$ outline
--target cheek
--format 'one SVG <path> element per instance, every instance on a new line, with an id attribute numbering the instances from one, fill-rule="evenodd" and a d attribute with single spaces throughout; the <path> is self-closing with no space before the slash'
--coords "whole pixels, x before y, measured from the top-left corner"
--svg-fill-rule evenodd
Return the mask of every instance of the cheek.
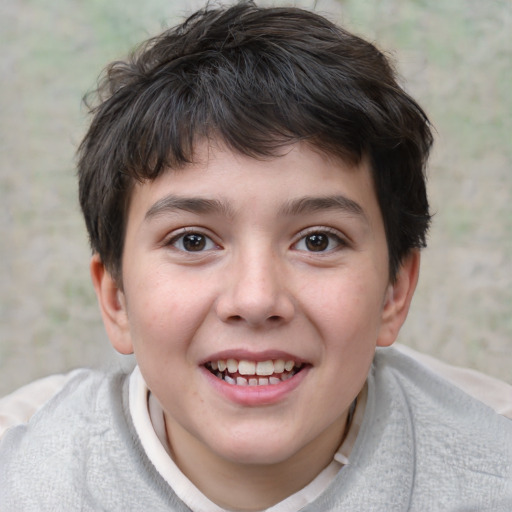
<path id="1" fill-rule="evenodd" d="M 382 293 L 381 286 L 376 286 L 377 280 L 373 280 L 368 273 L 359 274 L 355 271 L 345 276 L 333 276 L 322 284 L 310 290 L 307 308 L 310 312 L 310 316 L 315 318 L 315 324 L 328 334 L 329 339 L 336 338 L 342 343 L 367 337 L 370 342 L 376 341 L 382 310 Z"/>
<path id="2" fill-rule="evenodd" d="M 143 345 L 153 352 L 158 351 L 171 351 L 187 344 L 207 313 L 208 309 L 208 301 L 204 294 L 199 293 L 197 287 L 199 283 L 185 282 L 156 272 L 152 275 L 138 280 L 133 288 L 127 291 L 127 306 L 131 332 L 135 347 Z"/>

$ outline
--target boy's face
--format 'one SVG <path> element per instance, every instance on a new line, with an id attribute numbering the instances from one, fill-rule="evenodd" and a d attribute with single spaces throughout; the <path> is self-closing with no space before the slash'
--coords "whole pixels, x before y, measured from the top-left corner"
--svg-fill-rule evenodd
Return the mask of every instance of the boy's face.
<path id="1" fill-rule="evenodd" d="M 164 408 L 168 432 L 178 465 L 221 460 L 236 464 L 272 464 L 295 460 L 305 453 L 326 450 L 332 455 L 341 439 L 348 408 L 364 384 L 376 345 L 391 345 L 406 315 L 417 275 L 417 254 L 407 260 L 394 284 L 389 283 L 387 246 L 382 218 L 366 162 L 354 168 L 313 151 L 305 145 L 295 145 L 282 157 L 262 161 L 241 156 L 221 148 L 201 147 L 196 162 L 179 171 L 168 171 L 153 182 L 136 185 L 130 205 L 122 264 L 123 292 L 118 290 L 97 259 L 92 270 L 109 335 L 115 347 L 125 353 L 133 350 L 147 384 Z M 216 375 L 215 368 L 228 362 L 228 370 Z"/>

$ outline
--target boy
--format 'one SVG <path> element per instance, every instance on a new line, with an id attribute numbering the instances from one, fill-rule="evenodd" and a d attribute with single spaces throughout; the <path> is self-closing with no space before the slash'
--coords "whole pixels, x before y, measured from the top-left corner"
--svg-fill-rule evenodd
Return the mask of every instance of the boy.
<path id="1" fill-rule="evenodd" d="M 128 60 L 108 67 L 90 128 L 79 150 L 80 199 L 93 249 L 91 274 L 110 341 L 120 353 L 135 353 L 137 367 L 131 375 L 105 375 L 81 370 L 27 425 L 9 430 L 0 444 L 0 502 L 3 510 L 188 510 L 212 512 L 226 510 L 318 511 L 473 510 L 509 511 L 512 507 L 512 424 L 390 347 L 408 313 L 419 271 L 419 256 L 430 220 L 423 172 L 432 140 L 428 119 L 418 105 L 397 85 L 390 64 L 376 48 L 312 13 L 292 8 L 262 8 L 244 2 L 229 8 L 207 9 L 145 44 Z"/>

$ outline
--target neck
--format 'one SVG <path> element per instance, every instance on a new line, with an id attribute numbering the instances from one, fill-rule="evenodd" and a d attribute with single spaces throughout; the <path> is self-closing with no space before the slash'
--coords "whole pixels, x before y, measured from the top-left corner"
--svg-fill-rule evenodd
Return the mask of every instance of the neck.
<path id="1" fill-rule="evenodd" d="M 347 412 L 332 424 L 319 436 L 290 457 L 285 460 L 270 464 L 248 464 L 226 459 L 207 449 L 203 443 L 191 435 L 178 424 L 166 417 L 167 434 L 174 461 L 191 482 L 206 496 L 220 507 L 230 510 L 247 511 L 263 510 L 281 501 L 295 493 L 310 483 L 331 461 L 343 439 L 347 416 Z"/>

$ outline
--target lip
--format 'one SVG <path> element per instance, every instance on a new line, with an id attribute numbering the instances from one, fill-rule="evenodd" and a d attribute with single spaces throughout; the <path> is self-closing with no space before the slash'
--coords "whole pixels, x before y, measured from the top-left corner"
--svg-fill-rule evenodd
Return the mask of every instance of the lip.
<path id="1" fill-rule="evenodd" d="M 249 407 L 256 407 L 276 404 L 286 399 L 304 380 L 311 369 L 310 364 L 304 367 L 292 377 L 278 384 L 251 386 L 240 386 L 228 383 L 212 374 L 203 364 L 200 368 L 201 373 L 211 387 L 225 399 L 239 405 Z M 233 352 L 229 353 L 233 358 Z M 258 361 L 261 355 L 261 354 L 258 354 Z M 267 359 L 273 359 L 266 355 Z"/>

